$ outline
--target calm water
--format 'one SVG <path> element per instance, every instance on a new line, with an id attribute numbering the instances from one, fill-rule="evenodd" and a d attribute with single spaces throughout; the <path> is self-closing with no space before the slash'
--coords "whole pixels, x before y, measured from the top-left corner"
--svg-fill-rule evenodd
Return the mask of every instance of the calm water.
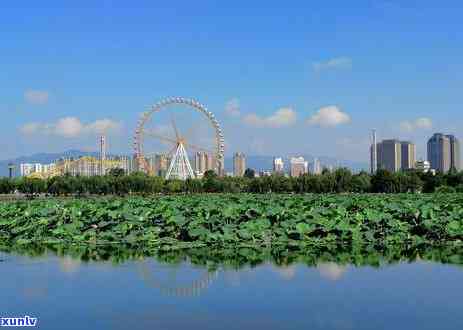
<path id="1" fill-rule="evenodd" d="M 220 268 L 212 272 L 186 262 L 175 264 L 160 263 L 150 258 L 114 265 L 108 262 L 83 262 L 77 259 L 48 255 L 32 258 L 12 254 L 0 253 L 1 282 L 0 316 L 28 316 L 39 317 L 39 329 L 305 329 L 463 329 L 463 267 L 420 261 L 412 263 L 400 263 L 377 268 L 368 267 L 340 266 L 334 263 L 321 263 L 315 267 L 297 264 L 286 267 L 277 267 L 268 262 L 253 268 L 248 266 L 237 270 Z"/>

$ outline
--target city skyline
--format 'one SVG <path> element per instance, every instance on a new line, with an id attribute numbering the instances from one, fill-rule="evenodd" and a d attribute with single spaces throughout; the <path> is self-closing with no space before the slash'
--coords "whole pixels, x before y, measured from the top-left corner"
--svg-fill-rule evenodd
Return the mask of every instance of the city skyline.
<path id="1" fill-rule="evenodd" d="M 375 174 L 377 169 L 393 172 L 416 170 L 427 173 L 428 171 L 446 173 L 452 170 L 460 171 L 460 146 L 458 138 L 453 135 L 445 135 L 441 133 L 434 133 L 427 143 L 427 155 L 426 160 L 416 158 L 416 145 L 409 141 L 400 141 L 396 139 L 385 139 L 378 143 L 376 139 L 376 131 L 372 130 L 372 144 L 370 148 L 370 173 Z M 98 158 L 85 156 L 74 159 L 60 159 L 47 164 L 35 162 L 18 164 L 20 176 L 45 178 L 65 173 L 82 176 L 90 176 L 106 174 L 112 169 L 122 169 L 127 175 L 135 171 L 145 171 L 147 174 L 169 178 L 170 168 L 176 163 L 172 155 L 159 153 L 144 158 L 149 169 L 141 168 L 137 156 L 106 156 L 106 136 L 100 136 L 100 150 Z M 247 166 L 246 157 L 242 152 L 235 152 L 232 160 L 233 172 L 225 172 L 225 167 L 215 168 L 213 156 L 203 151 L 194 153 L 194 159 L 189 160 L 193 166 L 192 174 L 185 177 L 177 177 L 184 180 L 188 177 L 202 178 L 206 171 L 213 170 L 220 176 L 229 176 L 240 177 L 244 176 L 247 169 L 251 169 L 256 176 L 265 176 L 273 174 L 297 177 L 306 174 L 318 175 L 322 174 L 322 164 L 315 156 L 310 164 L 303 156 L 289 158 L 289 171 L 285 170 L 283 157 L 272 157 L 272 169 Z M 16 165 L 8 162 L 9 178 L 13 177 Z M 344 167 L 324 164 L 323 168 L 331 170 Z"/>
<path id="2" fill-rule="evenodd" d="M 139 115 L 147 106 L 169 95 L 194 96 L 209 107 L 224 127 L 227 155 L 239 150 L 248 155 L 290 155 L 305 154 L 368 162 L 369 129 L 374 126 L 382 137 L 391 136 L 417 142 L 417 158 L 425 158 L 426 146 L 421 143 L 437 130 L 462 137 L 463 118 L 459 115 L 460 101 L 462 36 L 455 33 L 454 25 L 460 21 L 455 6 L 404 4 L 394 1 L 373 1 L 354 7 L 343 4 L 305 4 L 291 7 L 272 3 L 264 7 L 246 3 L 248 17 L 238 7 L 226 8 L 203 4 L 168 4 L 162 7 L 146 1 L 128 11 L 115 5 L 109 10 L 103 4 L 80 5 L 70 11 L 57 1 L 44 1 L 35 7 L 23 8 L 12 4 L 2 5 L 1 16 L 5 28 L 0 32 L 4 45 L 2 53 L 4 80 L 0 80 L 0 111 L 5 116 L 0 126 L 0 137 L 4 142 L 0 159 L 9 159 L 38 152 L 58 152 L 72 149 L 93 150 L 95 135 L 104 130 L 108 131 L 109 149 L 118 154 L 130 154 L 131 138 Z M 337 11 L 337 24 L 325 24 L 332 10 Z M 27 17 L 29 29 L 23 30 L 18 22 Z M 292 17 L 293 24 L 281 24 L 281 17 Z M 180 15 L 183 19 L 171 22 Z M 88 24 L 80 24 L 83 17 Z M 232 24 L 239 19 L 241 25 Z M 453 38 L 440 38 L 449 34 Z M 28 54 L 34 54 L 33 62 Z"/>

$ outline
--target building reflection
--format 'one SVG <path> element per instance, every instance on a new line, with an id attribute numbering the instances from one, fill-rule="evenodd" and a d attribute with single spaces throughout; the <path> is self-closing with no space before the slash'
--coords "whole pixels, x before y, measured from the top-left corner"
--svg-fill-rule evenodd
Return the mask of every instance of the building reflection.
<path id="1" fill-rule="evenodd" d="M 196 278 L 188 279 L 187 283 L 180 283 L 179 274 L 183 271 L 182 267 L 175 268 L 173 267 L 161 267 L 158 265 L 151 265 L 146 262 L 140 262 L 138 265 L 139 273 L 146 286 L 157 289 L 162 295 L 180 297 L 196 297 L 202 295 L 218 277 L 220 270 L 209 271 L 206 269 L 200 271 Z"/>

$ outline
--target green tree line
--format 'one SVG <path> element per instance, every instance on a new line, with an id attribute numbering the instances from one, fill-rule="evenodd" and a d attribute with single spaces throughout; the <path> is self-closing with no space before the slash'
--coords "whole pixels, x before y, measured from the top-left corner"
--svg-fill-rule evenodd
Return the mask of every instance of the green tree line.
<path id="1" fill-rule="evenodd" d="M 331 172 L 326 170 L 320 175 L 308 174 L 295 178 L 275 174 L 270 176 L 254 177 L 254 172 L 249 169 L 244 177 L 219 177 L 212 171 L 207 171 L 202 179 L 175 180 L 166 180 L 161 177 L 148 176 L 142 173 L 134 173 L 126 176 L 122 170 L 112 170 L 108 175 L 102 176 L 83 177 L 65 175 L 47 179 L 27 178 L 0 178 L 0 194 L 11 194 L 17 192 L 26 194 L 74 195 L 110 195 L 180 193 L 297 193 L 399 193 L 408 192 L 412 193 L 421 192 L 427 193 L 438 192 L 463 192 L 463 172 L 454 172 L 446 174 L 438 173 L 434 175 L 430 173 L 422 173 L 414 171 L 393 173 L 381 169 L 373 176 L 365 172 L 354 174 L 348 169 L 341 168 Z"/>

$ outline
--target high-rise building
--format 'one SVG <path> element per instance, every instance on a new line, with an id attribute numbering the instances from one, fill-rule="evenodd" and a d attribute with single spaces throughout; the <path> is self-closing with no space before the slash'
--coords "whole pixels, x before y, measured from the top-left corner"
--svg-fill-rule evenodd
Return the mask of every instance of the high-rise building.
<path id="1" fill-rule="evenodd" d="M 169 157 L 165 154 L 157 154 L 154 156 L 153 169 L 153 173 L 157 176 L 162 176 L 164 177 L 167 173 L 169 165 Z"/>
<path id="2" fill-rule="evenodd" d="M 153 173 L 157 176 L 156 159 L 156 157 L 159 155 L 157 154 L 149 154 L 151 155 L 147 155 L 144 157 L 146 162 L 148 166 L 149 173 Z"/>
<path id="3" fill-rule="evenodd" d="M 398 172 L 401 168 L 401 144 L 398 140 L 392 139 L 387 140 L 383 140 L 380 144 L 379 142 L 376 147 L 377 151 L 377 169 L 383 169 L 387 170 L 391 172 Z"/>
<path id="4" fill-rule="evenodd" d="M 293 177 L 298 177 L 304 174 L 308 173 L 308 162 L 302 157 L 292 157 L 290 160 L 290 176 Z"/>
<path id="5" fill-rule="evenodd" d="M 436 133 L 428 140 L 427 147 L 427 156 L 430 163 L 432 169 L 443 173 L 447 173 L 450 169 L 452 164 L 451 161 L 451 143 L 449 137 L 441 133 Z"/>
<path id="6" fill-rule="evenodd" d="M 14 177 L 15 175 L 15 171 L 16 167 L 15 164 L 11 163 L 8 164 L 9 177 L 10 179 Z"/>
<path id="7" fill-rule="evenodd" d="M 370 149 L 371 153 L 371 160 L 376 159 L 376 169 L 372 164 L 371 169 L 372 173 L 378 169 L 384 169 L 392 172 L 396 172 L 402 170 L 407 170 L 415 168 L 416 158 L 416 145 L 408 141 L 401 141 L 394 139 L 388 139 L 376 144 L 376 146 L 372 145 Z M 374 150 L 376 150 L 376 156 L 373 156 Z"/>
<path id="8" fill-rule="evenodd" d="M 101 175 L 105 175 L 106 173 L 105 163 L 106 157 L 106 139 L 105 135 L 101 135 L 100 138 L 100 170 L 99 174 Z"/>
<path id="9" fill-rule="evenodd" d="M 284 172 L 284 163 L 283 159 L 278 157 L 279 158 L 275 157 L 273 159 L 273 171 L 274 173 L 283 174 Z"/>
<path id="10" fill-rule="evenodd" d="M 455 170 L 458 171 L 461 169 L 460 148 L 459 140 L 453 135 L 447 135 L 445 136 L 449 139 L 450 145 L 450 168 Z"/>
<path id="11" fill-rule="evenodd" d="M 211 170 L 213 170 L 217 172 L 217 174 L 219 174 L 218 171 L 216 158 L 213 154 L 209 153 L 206 153 L 206 171 Z"/>
<path id="12" fill-rule="evenodd" d="M 377 168 L 378 161 L 377 160 L 377 145 L 376 134 L 376 130 L 372 130 L 372 144 L 370 148 L 370 170 L 371 174 L 374 174 L 376 172 Z"/>
<path id="13" fill-rule="evenodd" d="M 314 158 L 312 165 L 312 173 L 316 175 L 320 175 L 322 172 L 321 164 L 318 158 Z"/>
<path id="14" fill-rule="evenodd" d="M 120 157 L 115 157 L 115 160 L 120 162 L 120 168 L 124 170 L 125 174 L 130 174 L 135 170 L 134 167 L 134 163 L 132 158 L 128 156 L 118 156 Z"/>
<path id="15" fill-rule="evenodd" d="M 407 141 L 402 141 L 401 143 L 400 141 L 401 147 L 401 170 L 407 170 L 414 169 L 416 164 L 416 149 L 415 144 L 412 143 Z"/>
<path id="16" fill-rule="evenodd" d="M 200 176 L 204 174 L 208 169 L 208 156 L 206 152 L 200 151 L 195 154 L 194 166 L 195 174 L 196 176 Z"/>
<path id="17" fill-rule="evenodd" d="M 245 156 L 243 153 L 235 153 L 233 159 L 233 168 L 234 176 L 236 177 L 240 177 L 244 175 L 246 167 L 246 163 Z"/>

